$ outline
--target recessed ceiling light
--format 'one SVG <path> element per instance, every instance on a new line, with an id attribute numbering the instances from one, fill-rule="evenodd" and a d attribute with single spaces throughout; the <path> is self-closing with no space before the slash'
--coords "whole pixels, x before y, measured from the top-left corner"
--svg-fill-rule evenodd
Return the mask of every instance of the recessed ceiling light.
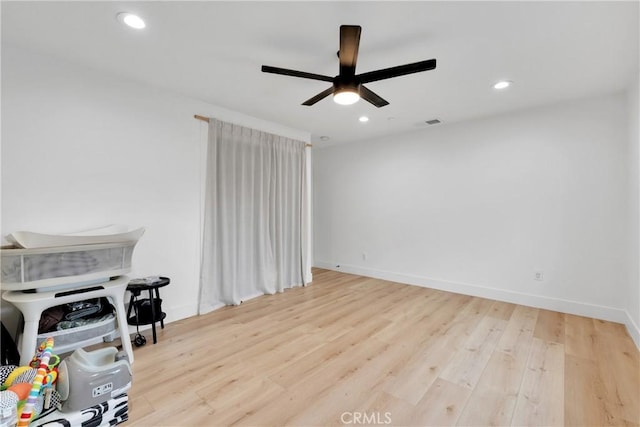
<path id="1" fill-rule="evenodd" d="M 369 120 L 370 119 L 366 116 L 361 116 L 360 118 L 359 116 L 359 121 L 365 123 L 363 122 L 368 122 Z"/>
<path id="2" fill-rule="evenodd" d="M 503 89 L 507 88 L 511 86 L 513 82 L 512 81 L 508 81 L 504 80 L 506 81 L 500 81 L 496 83 L 493 85 L 494 89 Z"/>
<path id="3" fill-rule="evenodd" d="M 326 141 L 330 139 L 330 137 L 328 136 L 320 136 L 320 140 L 322 141 Z"/>
<path id="4" fill-rule="evenodd" d="M 134 14 L 126 12 L 122 12 L 117 15 L 118 21 L 132 28 L 138 29 L 142 29 L 146 27 L 145 22 L 138 16 Z"/>

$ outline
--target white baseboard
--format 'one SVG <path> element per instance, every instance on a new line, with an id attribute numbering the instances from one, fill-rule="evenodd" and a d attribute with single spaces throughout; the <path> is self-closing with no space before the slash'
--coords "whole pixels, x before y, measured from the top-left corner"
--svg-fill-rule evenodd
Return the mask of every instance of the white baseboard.
<path id="1" fill-rule="evenodd" d="M 640 350 L 640 330 L 626 310 L 617 308 L 586 303 L 512 291 L 464 283 L 433 279 L 421 276 L 412 275 L 380 270 L 365 268 L 358 266 L 340 264 L 339 268 L 335 263 L 323 261 L 316 261 L 313 266 L 321 268 L 396 282 L 441 290 L 473 296 L 566 313 L 599 319 L 624 324 L 635 343 Z"/>
<path id="2" fill-rule="evenodd" d="M 631 315 L 626 311 L 625 311 L 627 318 L 625 322 L 624 322 L 627 328 L 627 330 L 633 340 L 638 348 L 640 350 L 640 328 L 633 319 Z"/>

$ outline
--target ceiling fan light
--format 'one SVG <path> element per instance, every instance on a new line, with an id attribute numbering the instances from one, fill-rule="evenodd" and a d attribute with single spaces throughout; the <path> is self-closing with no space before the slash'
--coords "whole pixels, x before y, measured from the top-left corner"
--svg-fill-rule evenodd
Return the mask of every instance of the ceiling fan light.
<path id="1" fill-rule="evenodd" d="M 356 103 L 360 98 L 359 94 L 353 90 L 342 90 L 334 93 L 333 98 L 334 102 L 341 105 L 350 105 Z"/>

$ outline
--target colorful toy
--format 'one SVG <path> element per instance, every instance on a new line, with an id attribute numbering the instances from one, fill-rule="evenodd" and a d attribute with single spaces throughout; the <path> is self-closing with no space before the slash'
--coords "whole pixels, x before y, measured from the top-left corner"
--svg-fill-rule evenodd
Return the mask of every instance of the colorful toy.
<path id="1" fill-rule="evenodd" d="M 53 344 L 53 338 L 47 338 L 39 347 L 29 366 L 20 366 L 10 365 L 0 366 L 0 412 L 0 426 L 13 425 L 27 426 L 35 418 L 41 415 L 43 410 L 51 408 L 61 408 L 59 393 L 52 388 L 58 379 L 58 365 L 60 361 L 59 356 L 52 354 Z"/>
<path id="2" fill-rule="evenodd" d="M 13 392 L 18 396 L 19 400 L 23 400 L 27 399 L 29 394 L 32 387 L 32 383 L 17 383 L 12 385 L 6 389 Z"/>
<path id="3" fill-rule="evenodd" d="M 36 364 L 38 365 L 37 374 L 35 378 L 26 403 L 19 418 L 18 427 L 27 427 L 31 421 L 38 396 L 39 396 L 43 381 L 49 370 L 49 361 L 52 355 L 52 351 L 54 343 L 53 337 L 50 337 L 38 347 L 38 352 L 32 361 L 32 366 Z"/>
<path id="4" fill-rule="evenodd" d="M 19 366 L 14 368 L 12 372 L 11 371 L 2 385 L 9 387 L 15 383 L 32 383 L 35 378 L 37 374 L 37 370 L 29 366 Z"/>
<path id="5" fill-rule="evenodd" d="M 18 417 L 25 404 L 31 389 L 33 381 L 37 374 L 37 370 L 28 366 L 23 366 L 7 365 L 0 368 L 0 375 L 3 379 L 2 386 L 2 394 L 1 398 L 5 404 L 15 399 L 15 412 Z M 7 394 L 8 391 L 12 394 Z"/>

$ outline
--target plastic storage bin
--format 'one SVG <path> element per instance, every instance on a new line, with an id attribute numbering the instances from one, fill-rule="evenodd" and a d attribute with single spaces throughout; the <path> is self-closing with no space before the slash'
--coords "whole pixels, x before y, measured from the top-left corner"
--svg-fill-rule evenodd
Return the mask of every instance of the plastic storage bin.
<path id="1" fill-rule="evenodd" d="M 115 333 L 117 325 L 115 315 L 112 315 L 111 317 L 102 321 L 89 324 L 73 328 L 50 332 L 38 335 L 38 344 L 48 337 L 53 337 L 55 342 L 55 347 L 56 353 L 65 353 L 79 347 L 92 344 L 106 336 Z"/>

